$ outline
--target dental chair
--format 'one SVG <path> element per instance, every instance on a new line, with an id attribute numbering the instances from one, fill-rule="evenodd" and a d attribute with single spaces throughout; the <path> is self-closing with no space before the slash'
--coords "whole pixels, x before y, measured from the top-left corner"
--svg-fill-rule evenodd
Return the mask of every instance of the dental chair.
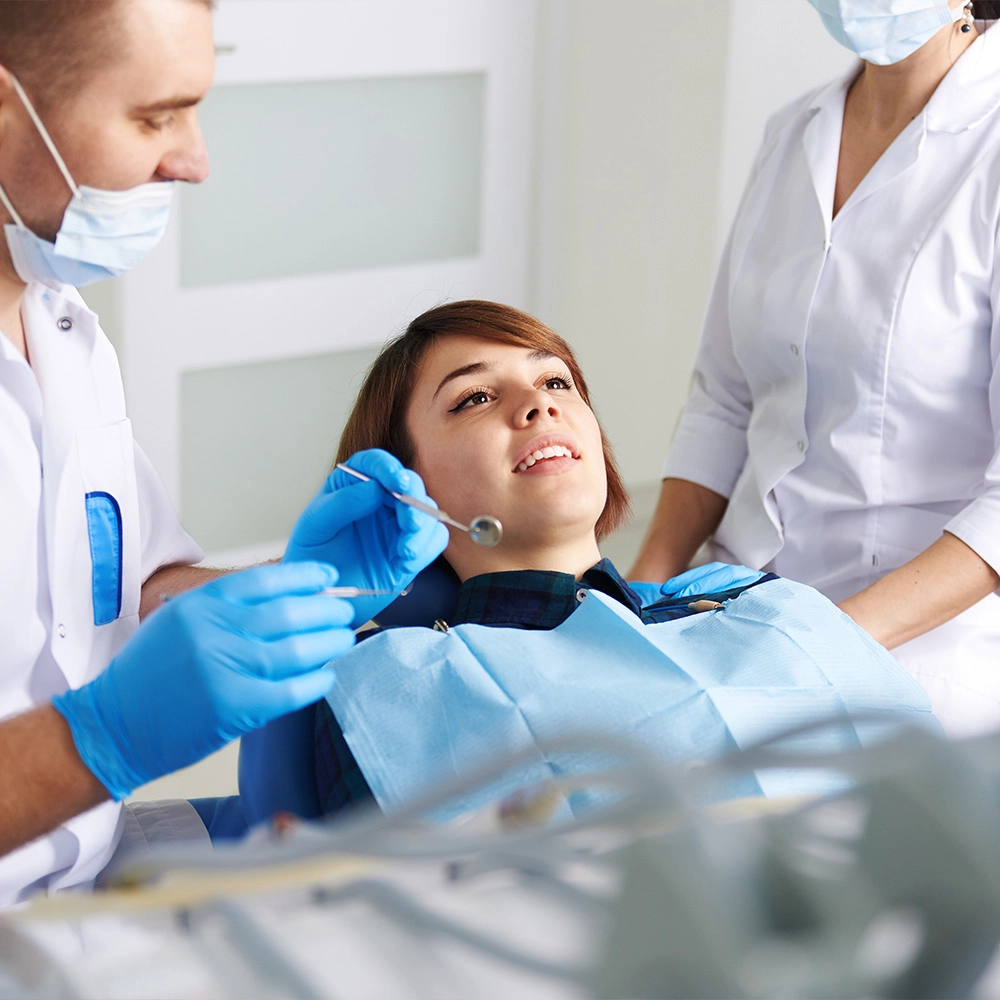
<path id="1" fill-rule="evenodd" d="M 238 772 L 240 794 L 233 805 L 227 800 L 193 800 L 213 840 L 231 839 L 238 820 L 243 822 L 243 830 L 270 819 L 276 812 L 288 812 L 306 819 L 317 819 L 321 814 L 316 788 L 314 750 L 315 704 L 280 718 L 241 738 Z M 439 618 L 446 617 L 455 602 L 459 587 L 458 577 L 442 557 L 417 575 L 408 593 L 397 599 L 377 616 L 378 626 L 430 626 Z"/>

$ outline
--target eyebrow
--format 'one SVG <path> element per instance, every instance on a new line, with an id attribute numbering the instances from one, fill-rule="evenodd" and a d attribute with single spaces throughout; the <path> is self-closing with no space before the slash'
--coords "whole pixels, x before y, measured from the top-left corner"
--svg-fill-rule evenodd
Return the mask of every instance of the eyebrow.
<path id="1" fill-rule="evenodd" d="M 137 116 L 155 114 L 173 110 L 178 110 L 195 106 L 201 102 L 201 96 L 178 96 L 149 104 L 137 106 L 132 109 L 132 115 Z"/>
<path id="2" fill-rule="evenodd" d="M 436 398 L 446 384 L 465 375 L 474 374 L 490 370 L 496 367 L 495 363 L 480 361 L 456 369 L 444 376 L 435 391 L 432 401 Z M 528 361 L 538 361 L 557 356 L 552 351 L 542 349 L 532 352 L 528 357 Z"/>

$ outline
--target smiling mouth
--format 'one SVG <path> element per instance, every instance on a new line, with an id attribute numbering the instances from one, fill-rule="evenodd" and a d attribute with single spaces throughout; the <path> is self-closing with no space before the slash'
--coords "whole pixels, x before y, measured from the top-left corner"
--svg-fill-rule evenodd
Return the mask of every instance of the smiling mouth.
<path id="1" fill-rule="evenodd" d="M 529 455 L 516 467 L 515 472 L 523 472 L 540 462 L 554 458 L 575 458 L 570 449 L 560 445 L 552 445 L 537 450 Z"/>

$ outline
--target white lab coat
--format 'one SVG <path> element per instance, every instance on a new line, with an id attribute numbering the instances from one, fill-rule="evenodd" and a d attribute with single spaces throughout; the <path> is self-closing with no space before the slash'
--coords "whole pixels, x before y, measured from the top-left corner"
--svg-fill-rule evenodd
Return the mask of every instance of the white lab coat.
<path id="1" fill-rule="evenodd" d="M 116 355 L 93 315 L 74 288 L 33 283 L 25 290 L 22 311 L 31 368 L 5 338 L 0 337 L 0 520 L 4 536 L 0 577 L 0 718 L 43 704 L 58 692 L 82 685 L 100 673 L 137 627 L 141 584 L 161 565 L 197 562 L 203 554 L 180 527 L 152 467 L 133 440 Z M 67 822 L 56 831 L 0 859 L 0 905 L 7 905 L 38 889 L 53 889 L 90 883 L 110 858 L 126 824 L 121 805 L 109 802 Z M 84 496 L 101 490 L 116 498 L 121 511 L 121 612 L 113 622 L 94 625 L 91 555 Z"/>
<path id="2" fill-rule="evenodd" d="M 947 528 L 1000 572 L 1000 327 L 1000 269 L 996 267 L 1000 204 L 1000 29 L 989 28 L 960 58 L 917 118 L 901 133 L 831 222 L 845 95 L 859 69 L 782 109 L 770 120 L 719 267 L 698 351 L 693 386 L 662 474 L 694 481 L 730 498 L 715 538 L 720 555 L 813 585 L 838 602 L 927 549 Z M 928 689 L 935 710 L 950 733 L 963 734 L 1000 726 L 1000 598 L 993 594 L 948 624 L 897 649 L 898 658 Z"/>

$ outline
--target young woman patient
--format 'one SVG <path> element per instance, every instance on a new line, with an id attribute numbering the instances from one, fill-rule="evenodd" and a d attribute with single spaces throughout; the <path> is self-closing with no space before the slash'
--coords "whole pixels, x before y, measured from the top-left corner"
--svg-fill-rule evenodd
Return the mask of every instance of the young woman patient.
<path id="1" fill-rule="evenodd" d="M 637 739 L 670 760 L 703 759 L 811 719 L 879 708 L 933 723 L 923 692 L 886 652 L 812 589 L 748 571 L 744 584 L 718 593 L 676 596 L 653 584 L 629 585 L 599 550 L 599 542 L 627 519 L 630 504 L 577 361 L 567 343 L 537 320 L 509 307 L 471 300 L 443 305 L 420 316 L 382 351 L 366 377 L 340 442 L 338 462 L 363 449 L 384 449 L 418 472 L 438 505 L 463 524 L 484 513 L 500 518 L 504 538 L 495 548 L 478 547 L 466 533 L 454 529 L 444 556 L 460 582 L 455 602 L 429 627 L 384 629 L 363 641 L 337 664 L 338 684 L 317 713 L 316 768 L 319 799 L 326 814 L 375 797 L 387 809 L 492 758 L 566 731 L 601 730 Z M 539 752 L 538 763 L 511 778 L 511 786 L 574 766 Z M 861 727 L 814 741 L 817 750 L 859 743 Z"/>

